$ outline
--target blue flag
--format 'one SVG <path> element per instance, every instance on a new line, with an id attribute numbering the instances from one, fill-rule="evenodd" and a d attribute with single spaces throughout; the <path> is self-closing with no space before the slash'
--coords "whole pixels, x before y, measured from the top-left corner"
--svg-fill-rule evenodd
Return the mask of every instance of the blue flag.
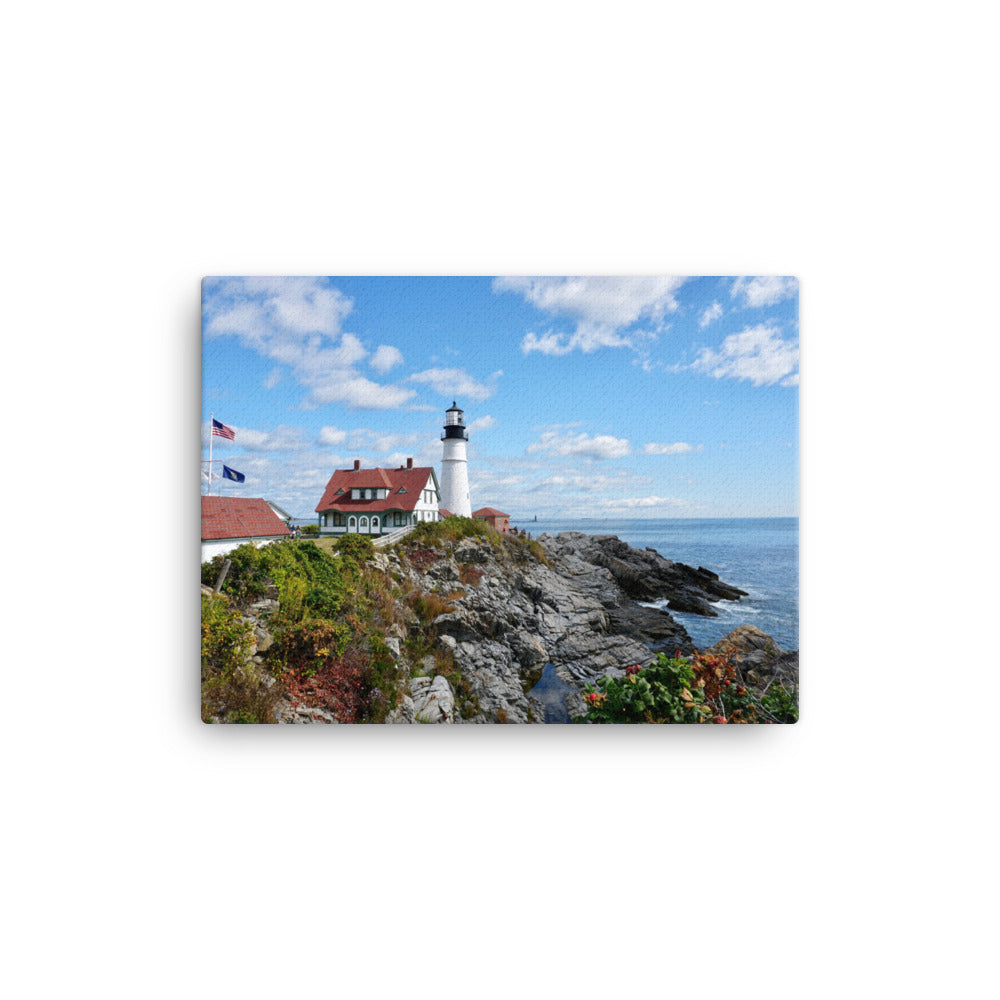
<path id="1" fill-rule="evenodd" d="M 223 477 L 238 483 L 243 483 L 245 480 L 245 475 L 230 468 L 224 464 L 223 467 Z"/>

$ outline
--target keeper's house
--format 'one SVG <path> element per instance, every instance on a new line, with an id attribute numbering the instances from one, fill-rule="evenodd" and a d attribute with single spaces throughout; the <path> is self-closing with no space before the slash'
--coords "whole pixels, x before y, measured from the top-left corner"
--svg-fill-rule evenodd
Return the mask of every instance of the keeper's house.
<path id="1" fill-rule="evenodd" d="M 252 543 L 259 547 L 274 541 L 289 537 L 292 533 L 286 524 L 291 516 L 275 505 L 262 498 L 203 496 L 201 498 L 201 562 L 209 561 L 216 555 L 225 554 L 243 544 Z"/>
<path id="2" fill-rule="evenodd" d="M 435 472 L 431 467 L 413 467 L 412 458 L 397 469 L 362 469 L 360 460 L 355 460 L 353 469 L 336 471 L 328 482 L 322 498 L 315 509 L 319 519 L 320 535 L 339 535 L 347 533 L 374 535 L 386 534 L 411 524 L 439 520 L 440 490 Z"/>

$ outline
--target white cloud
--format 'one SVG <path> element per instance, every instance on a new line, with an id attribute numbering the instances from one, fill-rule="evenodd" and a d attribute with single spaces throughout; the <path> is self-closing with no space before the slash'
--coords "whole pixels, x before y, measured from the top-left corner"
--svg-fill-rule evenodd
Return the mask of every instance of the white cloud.
<path id="1" fill-rule="evenodd" d="M 497 422 L 495 418 L 490 415 L 484 415 L 473 420 L 467 425 L 467 429 L 472 432 L 490 429 L 495 426 Z"/>
<path id="2" fill-rule="evenodd" d="M 574 347 L 568 335 L 551 333 L 539 336 L 532 332 L 528 332 L 521 342 L 521 349 L 523 353 L 537 352 L 552 356 L 559 356 L 569 353 Z"/>
<path id="3" fill-rule="evenodd" d="M 280 383 L 282 378 L 282 373 L 280 368 L 274 368 L 268 375 L 263 384 L 265 389 L 272 389 Z"/>
<path id="4" fill-rule="evenodd" d="M 717 301 L 713 301 L 712 305 L 703 310 L 699 318 L 699 327 L 703 329 L 709 325 L 709 324 L 723 315 L 723 306 Z"/>
<path id="5" fill-rule="evenodd" d="M 353 307 L 353 301 L 334 288 L 326 286 L 317 278 L 233 278 L 206 284 L 206 297 L 210 305 L 211 318 L 206 327 L 206 334 L 236 333 L 252 339 L 266 340 L 279 333 L 300 338 L 311 333 L 334 337 L 339 333 L 341 324 Z"/>
<path id="6" fill-rule="evenodd" d="M 342 324 L 353 308 L 353 301 L 318 278 L 236 278 L 205 282 L 204 337 L 235 336 L 242 345 L 289 367 L 298 382 L 310 390 L 302 405 L 309 410 L 328 403 L 340 403 L 352 409 L 396 409 L 416 396 L 416 391 L 397 385 L 382 385 L 362 377 L 355 367 L 369 356 L 358 336 L 342 330 Z M 382 346 L 371 359 L 375 370 L 383 373 L 403 359 L 394 348 Z M 275 379 L 273 371 L 267 381 Z"/>
<path id="7" fill-rule="evenodd" d="M 267 431 L 262 431 L 246 428 L 237 428 L 235 443 L 245 450 L 266 452 L 273 451 L 301 450 L 307 446 L 303 434 L 302 428 L 282 425 Z"/>
<path id="8" fill-rule="evenodd" d="M 442 396 L 456 399 L 461 398 L 482 401 L 494 395 L 496 386 L 483 384 L 460 368 L 434 368 L 410 375 L 407 381 L 428 385 Z M 499 373 L 495 373 L 490 379 L 495 379 Z"/>
<path id="9" fill-rule="evenodd" d="M 599 506 L 606 509 L 623 508 L 627 509 L 646 508 L 658 508 L 669 507 L 674 509 L 691 507 L 690 502 L 678 498 L 654 496 L 648 496 L 639 498 L 607 499 L 599 501 Z"/>
<path id="10" fill-rule="evenodd" d="M 505 277 L 494 279 L 494 292 L 515 292 L 545 313 L 576 322 L 576 330 L 571 334 L 550 331 L 541 335 L 531 332 L 522 339 L 521 349 L 524 354 L 536 352 L 554 356 L 565 355 L 576 348 L 588 354 L 602 347 L 631 347 L 639 340 L 655 336 L 649 331 L 627 331 L 642 319 L 658 326 L 667 313 L 678 309 L 674 294 L 686 278 L 672 276 L 635 276 L 631 277 Z"/>
<path id="11" fill-rule="evenodd" d="M 383 375 L 397 365 L 403 363 L 403 355 L 397 348 L 390 345 L 380 345 L 370 360 L 370 366 Z"/>
<path id="12" fill-rule="evenodd" d="M 796 343 L 780 339 L 778 327 L 767 324 L 759 324 L 727 337 L 718 351 L 705 348 L 691 366 L 692 370 L 704 372 L 716 378 L 729 377 L 750 381 L 756 386 L 778 383 L 789 386 L 797 384 L 798 347 Z"/>
<path id="13" fill-rule="evenodd" d="M 331 426 L 325 426 L 320 429 L 318 437 L 319 444 L 329 446 L 338 446 L 346 442 L 348 434 L 347 431 Z"/>
<path id="14" fill-rule="evenodd" d="M 399 448 L 419 443 L 420 437 L 417 433 L 388 433 L 367 428 L 342 429 L 334 426 L 325 426 L 319 431 L 318 440 L 321 445 L 336 447 L 344 446 L 354 452 L 369 452 L 383 456 Z"/>
<path id="15" fill-rule="evenodd" d="M 320 405 L 339 403 L 350 409 L 366 409 L 379 410 L 399 408 L 415 396 L 415 391 L 396 385 L 380 385 L 349 370 L 332 370 L 321 376 L 311 377 L 304 382 L 311 390 L 310 396 L 302 404 L 305 409 L 314 409 Z"/>
<path id="16" fill-rule="evenodd" d="M 690 444 L 682 442 L 672 443 L 673 444 L 661 443 L 647 443 L 643 449 L 644 453 L 650 455 L 671 455 L 689 452 L 693 450 Z"/>
<path id="17" fill-rule="evenodd" d="M 798 290 L 798 280 L 793 277 L 768 276 L 758 277 L 738 277 L 734 282 L 730 293 L 733 298 L 742 298 L 744 306 L 757 307 L 776 304 L 795 295 Z"/>
<path id="18" fill-rule="evenodd" d="M 584 432 L 576 434 L 547 431 L 540 436 L 539 440 L 528 446 L 527 451 L 531 453 L 542 453 L 557 457 L 575 457 L 597 459 L 620 458 L 628 455 L 632 452 L 627 439 L 620 439 L 606 435 L 591 437 Z"/>

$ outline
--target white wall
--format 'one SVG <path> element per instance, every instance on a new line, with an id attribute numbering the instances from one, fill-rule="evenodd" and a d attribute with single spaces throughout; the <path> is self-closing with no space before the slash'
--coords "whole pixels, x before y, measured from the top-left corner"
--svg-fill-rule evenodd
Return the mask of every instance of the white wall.
<path id="1" fill-rule="evenodd" d="M 258 547 L 269 544 L 278 538 L 288 536 L 273 536 L 269 537 L 204 540 L 201 544 L 201 559 L 202 563 L 209 561 L 217 555 L 223 555 L 244 544 L 251 542 Z"/>

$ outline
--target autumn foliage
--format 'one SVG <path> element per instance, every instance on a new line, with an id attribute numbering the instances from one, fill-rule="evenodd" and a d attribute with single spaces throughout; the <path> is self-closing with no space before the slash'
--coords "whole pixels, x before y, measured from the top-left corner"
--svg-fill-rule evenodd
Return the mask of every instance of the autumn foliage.
<path id="1" fill-rule="evenodd" d="M 791 693 L 780 687 L 757 694 L 741 677 L 738 657 L 731 652 L 723 655 L 696 653 L 688 659 L 678 652 L 672 659 L 661 653 L 649 666 L 632 665 L 626 668 L 624 678 L 601 677 L 595 685 L 584 686 L 584 698 L 587 714 L 578 721 L 619 724 L 642 723 L 665 724 L 713 723 L 718 724 L 783 723 L 797 721 L 797 692 Z"/>

